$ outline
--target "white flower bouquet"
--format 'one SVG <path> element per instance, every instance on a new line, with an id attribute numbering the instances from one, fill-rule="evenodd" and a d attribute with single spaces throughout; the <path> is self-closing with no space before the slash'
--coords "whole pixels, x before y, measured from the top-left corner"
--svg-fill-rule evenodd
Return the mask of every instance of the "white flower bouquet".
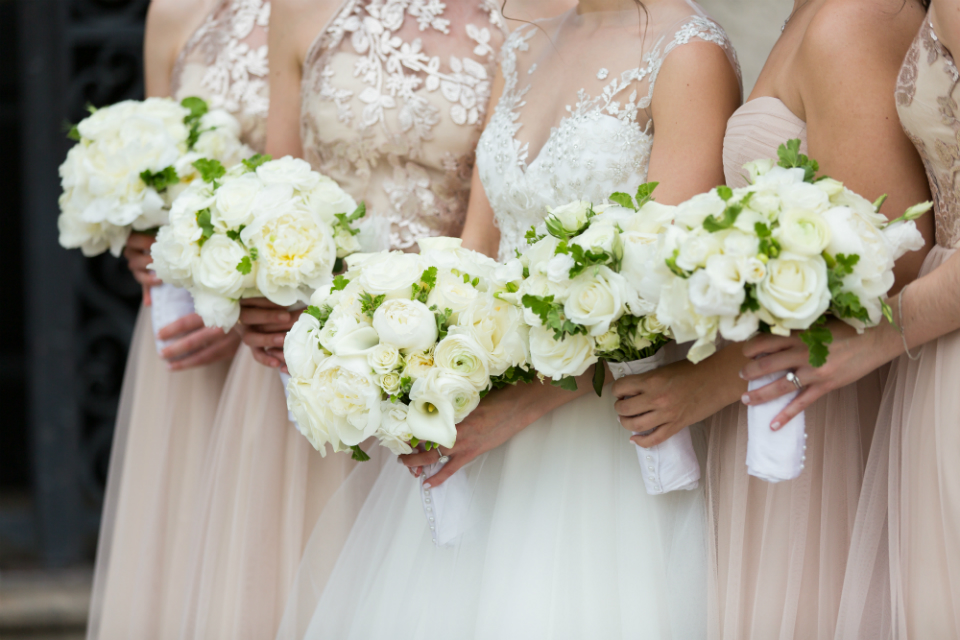
<path id="1" fill-rule="evenodd" d="M 330 282 L 342 258 L 359 249 L 355 222 L 366 213 L 363 204 L 359 205 L 332 180 L 312 170 L 307 162 L 290 157 L 274 160 L 258 154 L 226 170 L 216 159 L 195 161 L 202 178 L 191 183 L 172 204 L 168 224 L 160 228 L 152 249 L 153 267 L 161 279 L 189 290 L 204 324 L 228 330 L 238 321 L 241 297 L 264 297 L 281 306 L 291 307 L 306 303 L 317 288 Z"/>
<path id="2" fill-rule="evenodd" d="M 664 284 L 656 314 L 679 342 L 695 341 L 687 357 L 695 363 L 714 353 L 717 334 L 730 341 L 744 341 L 761 331 L 785 336 L 795 329 L 809 349 L 811 366 L 823 366 L 833 337 L 825 324 L 828 315 L 838 318 L 861 331 L 893 316 L 883 298 L 894 283 L 893 262 L 908 251 L 920 249 L 924 242 L 913 221 L 931 207 L 930 203 L 917 204 L 892 223 L 877 211 L 885 197 L 872 204 L 834 179 L 816 176 L 819 164 L 799 152 L 800 140 L 791 140 L 778 148 L 779 162 L 760 160 L 744 165 L 752 184 L 736 190 L 721 186 L 678 206 L 675 225 L 665 234 L 661 256 L 673 276 Z M 751 474 L 772 482 L 795 478 L 803 470 L 805 433 L 802 413 L 776 432 L 769 430 L 769 421 L 797 394 L 793 394 L 750 409 L 747 463 Z M 751 382 L 751 389 L 762 387 L 780 376 Z"/>
<path id="3" fill-rule="evenodd" d="M 94 111 L 71 130 L 70 137 L 77 141 L 59 169 L 63 191 L 59 201 L 61 212 L 58 222 L 60 244 L 66 248 L 80 248 L 85 256 L 95 256 L 108 250 L 115 256 L 119 256 L 131 231 L 151 231 L 166 223 L 169 206 L 181 189 L 200 175 L 193 163 L 201 158 L 214 159 L 228 166 L 252 155 L 252 151 L 239 140 L 240 123 L 224 110 L 210 110 L 202 98 L 188 97 L 179 104 L 168 98 L 149 98 L 143 101 L 124 101 Z"/>
<path id="4" fill-rule="evenodd" d="M 486 256 L 461 248 L 459 238 L 428 238 L 420 241 L 421 255 L 395 251 L 354 255 L 347 259 L 348 271 L 314 293 L 310 305 L 288 334 L 283 350 L 291 378 L 288 384 L 288 406 L 300 426 L 301 432 L 323 456 L 329 443 L 334 451 L 352 450 L 355 460 L 369 459 L 359 445 L 372 436 L 396 454 L 407 454 L 420 445 L 427 449 L 455 445 L 457 424 L 465 418 L 490 389 L 534 378 L 529 368 L 526 330 L 520 308 L 499 298 L 514 275 Z"/>
<path id="5" fill-rule="evenodd" d="M 526 234 L 530 247 L 517 258 L 525 276 L 516 294 L 524 308 L 525 321 L 530 325 L 531 361 L 537 372 L 553 379 L 553 385 L 576 390 L 575 378 L 600 361 L 607 362 L 615 378 L 649 371 L 664 363 L 659 349 L 670 337 L 655 313 L 662 277 L 657 259 L 662 236 L 672 223 L 676 208 L 656 203 L 651 197 L 656 183 L 641 184 L 635 197 L 625 193 L 611 194 L 611 203 L 594 206 L 582 200 L 551 209 L 539 234 L 535 227 Z M 636 448 L 647 492 L 653 494 L 697 487 L 700 471 L 688 428 L 663 443 L 649 449 Z M 597 394 L 601 396 L 605 375 L 605 365 L 597 364 L 592 383 Z"/>

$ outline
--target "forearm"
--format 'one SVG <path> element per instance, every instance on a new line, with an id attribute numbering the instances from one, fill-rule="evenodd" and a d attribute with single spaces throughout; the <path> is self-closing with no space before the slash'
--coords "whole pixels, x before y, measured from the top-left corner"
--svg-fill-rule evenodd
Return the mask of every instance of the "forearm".
<path id="1" fill-rule="evenodd" d="M 902 294 L 900 299 L 894 298 L 889 300 L 894 312 L 894 318 L 899 321 L 908 345 L 912 348 L 960 329 L 960 252 L 956 252 L 953 256 L 938 268 L 909 285 Z"/>

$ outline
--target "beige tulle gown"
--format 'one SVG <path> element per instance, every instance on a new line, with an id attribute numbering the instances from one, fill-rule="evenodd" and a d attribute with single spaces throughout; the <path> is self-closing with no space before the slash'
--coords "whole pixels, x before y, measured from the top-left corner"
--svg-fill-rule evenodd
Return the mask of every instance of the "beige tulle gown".
<path id="1" fill-rule="evenodd" d="M 956 331 L 913 350 L 916 361 L 904 356 L 893 363 L 884 394 L 864 482 L 866 487 L 857 518 L 857 539 L 851 553 L 844 596 L 844 638 L 953 639 L 960 637 L 960 332 Z M 906 57 L 898 79 L 896 99 L 902 126 L 922 157 L 934 199 L 936 242 L 921 267 L 921 278 L 947 261 L 960 245 L 960 124 L 957 105 L 959 72 L 951 54 L 938 39 L 929 18 L 924 21 Z M 910 298 L 909 286 L 903 295 Z M 944 295 L 960 295 L 956 290 Z"/>
<path id="2" fill-rule="evenodd" d="M 833 637 L 837 621 L 847 557 L 855 519 L 864 466 L 881 390 L 879 373 L 874 373 L 857 383 L 828 394 L 806 409 L 807 446 L 805 468 L 798 479 L 772 484 L 746 474 L 747 409 L 738 402 L 708 419 L 709 445 L 707 468 L 708 508 L 711 528 L 710 593 L 711 638 L 730 640 L 809 639 Z M 806 125 L 776 98 L 763 97 L 746 102 L 729 120 L 724 144 L 724 165 L 727 185 L 737 188 L 746 184 L 742 165 L 751 160 L 777 157 L 777 147 L 789 139 L 800 138 L 802 151 L 806 152 Z"/>
<path id="3" fill-rule="evenodd" d="M 346 1 L 310 48 L 303 67 L 301 135 L 305 157 L 315 169 L 335 180 L 358 201 L 367 203 L 367 215 L 378 219 L 392 249 L 415 250 L 419 237 L 440 235 L 459 236 L 464 221 L 475 150 L 484 117 L 502 34 L 499 14 L 494 3 L 410 3 L 404 0 Z M 211 464 L 202 489 L 198 513 L 199 539 L 195 549 L 183 638 L 270 638 L 275 633 L 307 539 L 321 510 L 356 464 L 345 453 L 320 456 L 289 421 L 278 371 L 258 365 L 243 347 L 231 369 L 213 428 Z M 364 444 L 374 458 L 357 471 L 369 474 L 369 482 L 355 481 L 356 490 L 344 504 L 343 527 L 334 522 L 318 535 L 343 536 L 380 468 L 378 446 Z"/>
<path id="4" fill-rule="evenodd" d="M 179 372 L 170 372 L 156 351 L 149 309 L 140 308 L 125 374 L 113 445 L 96 564 L 87 638 L 109 640 L 172 638 L 180 620 L 192 516 L 218 401 L 227 375 L 229 361 Z M 266 110 L 266 26 L 270 5 L 259 0 L 225 0 L 210 14 L 180 54 L 170 80 L 172 97 L 199 96 L 233 113 L 242 123 L 244 141 L 259 151 L 263 148 Z"/>

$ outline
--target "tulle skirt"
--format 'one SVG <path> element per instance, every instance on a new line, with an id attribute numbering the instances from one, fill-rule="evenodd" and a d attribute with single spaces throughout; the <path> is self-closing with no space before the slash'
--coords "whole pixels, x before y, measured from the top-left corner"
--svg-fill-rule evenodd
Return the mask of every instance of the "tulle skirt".
<path id="1" fill-rule="evenodd" d="M 175 636 L 177 623 L 181 618 L 189 554 L 190 525 L 216 408 L 227 375 L 229 361 L 171 374 L 156 352 L 149 309 L 141 308 L 136 324 L 124 378 L 112 450 L 97 556 L 87 636 L 91 639 L 168 638 Z"/>
<path id="2" fill-rule="evenodd" d="M 874 372 L 858 382 L 825 395 L 806 410 L 807 451 L 804 471 L 798 479 L 773 484 L 748 475 L 746 466 L 747 410 L 740 402 L 729 406 L 707 421 L 709 444 L 707 474 L 710 529 L 710 638 L 729 640 L 809 639 L 833 637 L 837 623 L 846 566 L 866 458 L 881 393 L 881 372 Z"/>
<path id="3" fill-rule="evenodd" d="M 351 512 L 338 495 L 321 517 L 308 546 L 279 638 L 390 639 L 487 639 L 680 638 L 701 639 L 706 635 L 706 514 L 702 489 L 652 496 L 646 495 L 635 448 L 617 422 L 608 387 L 601 399 L 592 394 L 576 399 L 529 426 L 503 445 L 463 467 L 467 489 L 466 528 L 449 546 L 434 546 L 416 482 L 400 464 L 386 463 L 365 503 Z M 356 519 L 351 529 L 331 538 L 327 519 L 343 524 L 346 516 Z M 706 445 L 700 428 L 693 435 L 702 456 Z M 340 491 L 353 492 L 354 476 Z"/>
<path id="4" fill-rule="evenodd" d="M 885 390 L 864 482 L 865 490 L 857 516 L 856 534 L 844 589 L 844 638 L 891 638 L 918 640 L 960 637 L 960 330 L 924 345 L 916 362 L 902 355 L 893 365 Z M 955 251 L 936 245 L 927 256 L 920 273 L 921 277 L 943 264 Z"/>
<path id="5" fill-rule="evenodd" d="M 214 422 L 210 452 L 193 522 L 192 562 L 181 637 L 202 640 L 229 638 L 233 640 L 270 638 L 275 633 L 307 539 L 320 512 L 355 464 L 347 454 L 320 456 L 288 420 L 284 393 L 277 370 L 258 365 L 247 348 L 242 347 L 232 366 Z M 366 463 L 369 475 L 374 475 L 379 463 L 375 460 Z"/>

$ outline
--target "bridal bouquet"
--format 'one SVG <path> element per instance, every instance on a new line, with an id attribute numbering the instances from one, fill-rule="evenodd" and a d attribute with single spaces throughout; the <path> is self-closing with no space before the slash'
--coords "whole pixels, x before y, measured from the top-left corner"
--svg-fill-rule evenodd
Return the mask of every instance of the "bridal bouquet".
<path id="1" fill-rule="evenodd" d="M 745 341 L 760 331 L 786 336 L 796 329 L 809 349 L 811 366 L 823 366 L 833 337 L 825 324 L 829 314 L 860 330 L 893 317 L 883 299 L 894 282 L 893 264 L 903 253 L 923 247 L 923 240 L 913 221 L 931 207 L 930 203 L 917 204 L 892 223 L 877 211 L 885 197 L 872 204 L 837 181 L 824 177 L 816 178 L 818 164 L 799 152 L 799 140 L 792 140 L 778 148 L 779 162 L 760 160 L 744 165 L 752 184 L 735 190 L 722 186 L 680 205 L 674 227 L 665 235 L 662 257 L 672 275 L 664 286 L 656 314 L 679 342 L 695 341 L 687 357 L 695 363 L 714 353 L 717 334 L 730 341 Z M 747 462 L 752 475 L 774 482 L 797 477 L 803 468 L 804 426 L 802 414 L 775 433 L 768 428 L 769 422 L 796 394 L 751 408 Z M 751 389 L 762 387 L 786 373 L 751 382 Z"/>
<path id="2" fill-rule="evenodd" d="M 229 166 L 253 154 L 239 139 L 240 125 L 232 115 L 222 110 L 209 110 L 205 101 L 191 96 L 179 103 L 167 98 L 150 98 L 143 101 L 125 101 L 95 110 L 70 131 L 70 137 L 77 142 L 59 169 L 63 191 L 59 201 L 61 212 L 58 222 L 60 244 L 66 248 L 80 248 L 85 256 L 94 256 L 108 250 L 118 257 L 131 231 L 149 231 L 166 223 L 169 205 L 183 187 L 200 175 L 194 163 L 201 158 L 214 159 Z"/>
<path id="3" fill-rule="evenodd" d="M 347 259 L 348 270 L 329 285 L 318 289 L 285 340 L 284 353 L 291 379 L 288 384 L 288 406 L 310 443 L 324 456 L 327 443 L 336 451 L 352 450 L 355 460 L 369 459 L 359 445 L 372 435 L 396 454 L 406 454 L 421 444 L 428 449 L 455 445 L 457 424 L 465 418 L 490 389 L 534 378 L 528 367 L 527 336 L 520 308 L 498 297 L 523 276 L 483 255 L 460 247 L 459 238 L 424 238 L 419 243 L 422 254 L 387 252 L 354 255 Z"/>
<path id="4" fill-rule="evenodd" d="M 624 193 L 611 194 L 610 203 L 595 206 L 582 200 L 551 209 L 539 233 L 536 227 L 526 234 L 530 247 L 517 258 L 525 276 L 516 294 L 524 308 L 525 321 L 530 325 L 531 362 L 538 373 L 552 378 L 555 385 L 575 390 L 575 378 L 600 361 L 607 361 L 615 378 L 650 371 L 664 363 L 660 349 L 670 338 L 655 312 L 659 298 L 658 257 L 660 244 L 675 215 L 674 207 L 657 204 L 651 197 L 657 183 L 641 184 L 635 196 Z M 696 487 L 701 473 L 687 428 L 652 449 L 637 449 L 647 493 L 656 494 Z M 601 396 L 606 368 L 601 364 L 595 367 L 593 387 Z"/>
<path id="5" fill-rule="evenodd" d="M 200 174 L 173 203 L 168 224 L 160 228 L 152 249 L 153 267 L 161 279 L 189 290 L 204 324 L 229 330 L 238 320 L 241 298 L 262 296 L 279 305 L 288 306 L 305 303 L 317 287 L 330 282 L 341 258 L 359 249 L 355 224 L 365 213 L 364 204 L 359 205 L 332 180 L 312 170 L 307 162 L 290 157 L 274 160 L 259 154 L 227 169 L 217 160 L 198 160 L 194 164 Z"/>

